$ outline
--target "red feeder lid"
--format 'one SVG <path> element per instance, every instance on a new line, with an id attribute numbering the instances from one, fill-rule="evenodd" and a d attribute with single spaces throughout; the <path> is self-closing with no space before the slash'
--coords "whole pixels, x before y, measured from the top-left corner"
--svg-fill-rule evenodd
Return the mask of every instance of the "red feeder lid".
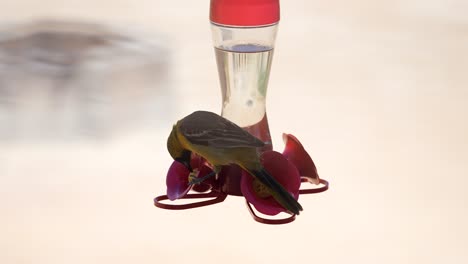
<path id="1" fill-rule="evenodd" d="M 278 22 L 280 18 L 279 0 L 211 0 L 210 15 L 210 19 L 213 23 L 232 26 L 257 26 L 273 24 Z"/>

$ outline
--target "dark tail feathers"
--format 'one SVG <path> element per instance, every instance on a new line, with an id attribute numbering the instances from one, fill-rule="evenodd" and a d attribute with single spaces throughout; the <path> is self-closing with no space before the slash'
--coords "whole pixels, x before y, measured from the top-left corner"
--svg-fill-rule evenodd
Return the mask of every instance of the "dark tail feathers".
<path id="1" fill-rule="evenodd" d="M 289 211 L 294 214 L 299 215 L 299 212 L 303 210 L 302 206 L 298 203 L 290 193 L 286 191 L 284 187 L 276 181 L 276 179 L 271 176 L 265 169 L 254 171 L 250 173 L 257 178 L 260 182 L 270 189 L 271 189 L 273 198 L 282 206 Z"/>

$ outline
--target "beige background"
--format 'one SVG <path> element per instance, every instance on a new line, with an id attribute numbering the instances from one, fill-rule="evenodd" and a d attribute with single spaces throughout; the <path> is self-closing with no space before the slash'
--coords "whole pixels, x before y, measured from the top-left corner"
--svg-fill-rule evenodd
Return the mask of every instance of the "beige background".
<path id="1" fill-rule="evenodd" d="M 165 211 L 152 206 L 152 197 L 165 192 L 165 172 L 171 160 L 165 149 L 166 135 L 175 120 L 197 109 L 220 111 L 220 94 L 208 20 L 208 1 L 120 0 L 116 1 L 2 0 L 0 11 L 0 22 L 4 25 L 40 18 L 62 18 L 97 22 L 132 30 L 148 38 L 163 38 L 173 53 L 173 89 L 178 94 L 171 117 L 162 112 L 154 117 L 160 123 L 158 128 L 139 129 L 104 141 L 72 141 L 64 143 L 36 141 L 0 142 L 0 263 L 6 263 L 201 263 L 468 263 L 467 163 L 468 159 L 468 2 L 461 0 L 359 1 L 282 1 L 282 15 L 268 93 L 268 110 L 275 149 L 282 150 L 281 132 L 292 132 L 302 141 L 316 162 L 321 176 L 331 181 L 331 188 L 327 193 L 300 197 L 305 210 L 294 223 L 283 226 L 268 226 L 253 222 L 241 198 L 229 198 L 223 204 L 187 211 Z"/>

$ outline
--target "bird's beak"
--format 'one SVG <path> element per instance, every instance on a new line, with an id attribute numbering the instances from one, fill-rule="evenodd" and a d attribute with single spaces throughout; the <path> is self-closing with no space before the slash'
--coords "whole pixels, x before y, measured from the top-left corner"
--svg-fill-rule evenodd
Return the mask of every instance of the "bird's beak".
<path id="1" fill-rule="evenodd" d="M 179 162 L 183 165 L 191 172 L 193 172 L 192 167 L 190 164 L 190 162 L 192 159 L 192 152 L 188 151 L 189 150 L 184 150 L 181 156 L 175 159 L 175 161 Z"/>
<path id="2" fill-rule="evenodd" d="M 182 159 L 177 159 L 175 160 L 182 164 L 191 172 L 193 172 L 193 169 L 191 167 L 190 162 Z"/>

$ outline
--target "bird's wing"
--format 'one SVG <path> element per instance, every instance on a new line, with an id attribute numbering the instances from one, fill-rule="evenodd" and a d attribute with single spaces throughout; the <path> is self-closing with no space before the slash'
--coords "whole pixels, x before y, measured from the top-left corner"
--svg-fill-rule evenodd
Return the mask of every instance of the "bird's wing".
<path id="1" fill-rule="evenodd" d="M 232 122 L 214 113 L 203 111 L 197 111 L 179 121 L 178 128 L 180 132 L 185 136 L 190 143 L 218 148 L 256 147 L 260 147 L 265 146 L 263 142 Z"/>

